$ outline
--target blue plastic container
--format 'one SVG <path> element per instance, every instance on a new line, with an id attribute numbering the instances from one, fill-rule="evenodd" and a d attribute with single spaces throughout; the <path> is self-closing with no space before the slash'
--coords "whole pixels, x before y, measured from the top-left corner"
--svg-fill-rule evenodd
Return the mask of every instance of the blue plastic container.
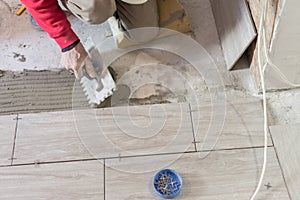
<path id="1" fill-rule="evenodd" d="M 169 169 L 164 169 L 155 174 L 155 175 L 153 178 L 153 187 L 156 194 L 162 198 L 167 199 L 171 199 L 177 196 L 181 192 L 182 186 L 182 182 L 183 184 L 182 178 L 176 171 Z"/>

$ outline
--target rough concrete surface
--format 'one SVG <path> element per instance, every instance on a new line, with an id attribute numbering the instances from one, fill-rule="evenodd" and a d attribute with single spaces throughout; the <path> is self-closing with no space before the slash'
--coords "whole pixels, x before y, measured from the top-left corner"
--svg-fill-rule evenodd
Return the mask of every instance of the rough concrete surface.
<path id="1" fill-rule="evenodd" d="M 268 103 L 270 119 L 272 119 L 272 120 L 269 125 L 276 125 L 295 124 L 300 123 L 300 89 L 295 89 L 291 90 L 287 90 L 283 91 L 271 92 L 268 95 Z"/>
<path id="2" fill-rule="evenodd" d="M 72 109 L 72 98 L 78 98 L 75 100 L 83 105 L 86 105 L 86 98 L 82 95 L 73 96 L 72 93 L 74 85 L 74 76 L 65 70 L 51 71 L 36 71 L 26 70 L 22 72 L 0 72 L 0 114 L 4 114 L 36 112 L 62 110 Z"/>

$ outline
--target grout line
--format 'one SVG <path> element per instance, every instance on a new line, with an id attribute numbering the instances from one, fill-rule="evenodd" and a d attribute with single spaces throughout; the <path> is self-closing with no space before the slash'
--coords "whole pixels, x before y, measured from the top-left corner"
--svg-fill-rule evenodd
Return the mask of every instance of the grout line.
<path id="1" fill-rule="evenodd" d="M 193 153 L 197 153 L 194 151 L 189 151 L 185 152 L 174 152 L 166 153 L 142 155 L 126 156 L 105 157 L 101 158 L 88 158 L 69 160 L 63 160 L 51 161 L 47 161 L 33 162 L 23 163 L 11 165 L 4 165 L 0 166 L 0 168 L 3 167 L 11 167 L 22 166 L 35 165 L 52 164 L 66 163 L 73 162 L 79 162 L 94 161 L 108 159 L 117 159 L 124 158 L 141 157 L 147 157 L 152 156 L 167 155 L 178 154 Z"/>
<path id="2" fill-rule="evenodd" d="M 270 129 L 270 126 L 268 126 L 268 134 L 271 140 L 273 146 L 275 147 L 274 139 L 273 138 L 272 133 Z"/>
<path id="3" fill-rule="evenodd" d="M 166 153 L 150 154 L 139 155 L 127 156 L 122 156 L 110 157 L 104 158 L 107 160 L 114 159 L 129 158 L 147 157 L 153 156 L 168 155 L 184 154 L 193 153 L 197 153 L 196 151 L 192 150 L 191 151 L 181 152 L 170 152 Z"/>
<path id="4" fill-rule="evenodd" d="M 86 159 L 71 160 L 57 161 L 53 161 L 37 162 L 32 162 L 24 163 L 9 165 L 4 165 L 0 166 L 0 168 L 5 167 L 11 167 L 26 166 L 43 165 L 53 164 L 68 163 L 85 162 L 92 161 L 103 160 L 103 158 L 101 159 L 92 158 L 88 158 Z"/>
<path id="5" fill-rule="evenodd" d="M 284 175 L 283 168 L 282 170 L 282 165 L 279 159 L 276 147 L 275 146 L 273 147 L 275 152 L 276 156 L 280 169 L 282 177 L 283 177 L 284 183 L 285 186 L 290 200 L 292 199 L 289 188 L 287 184 L 286 179 Z"/>
<path id="6" fill-rule="evenodd" d="M 237 150 L 252 149 L 256 149 L 265 147 L 263 146 L 251 146 L 249 147 L 241 147 L 225 148 L 216 149 L 206 150 L 201 150 L 197 151 L 198 153 L 205 152 L 214 151 L 212 152 L 227 151 Z M 268 145 L 268 147 L 275 147 L 272 145 Z M 201 142 L 197 142 L 195 143 L 199 143 Z"/>
<path id="7" fill-rule="evenodd" d="M 0 165 L 0 168 L 4 168 L 11 167 L 13 166 L 11 164 L 7 164 L 5 165 Z"/>
<path id="8" fill-rule="evenodd" d="M 152 154 L 145 155 L 131 156 L 125 156 L 119 157 L 121 156 L 102 158 L 92 158 L 73 160 L 57 161 L 53 161 L 34 163 L 27 163 L 10 165 L 6 165 L 0 166 L 0 168 L 9 167 L 28 166 L 39 165 L 54 164 L 65 163 L 80 162 L 84 162 L 102 160 L 108 160 L 124 158 L 137 158 L 141 157 L 160 156 L 172 155 L 183 154 L 190 154 L 204 152 L 217 152 L 226 151 L 239 150 L 243 150 L 258 149 L 265 148 L 262 146 L 257 146 L 255 147 L 245 147 L 237 148 L 210 150 L 196 151 L 198 152 L 193 151 L 183 152 L 174 152 L 170 153 Z M 271 145 L 267 147 L 269 148 L 272 147 L 275 147 Z"/>
<path id="9" fill-rule="evenodd" d="M 264 146 L 253 146 L 251 147 L 236 147 L 232 148 L 218 149 L 206 150 L 198 151 L 199 153 L 202 152 L 207 152 L 211 151 L 215 152 L 224 151 L 241 150 L 250 149 L 255 149 L 264 148 Z M 266 147 L 271 148 L 269 147 L 274 147 L 273 145 L 269 145 Z M 198 143 L 197 141 L 196 143 Z"/>
<path id="10" fill-rule="evenodd" d="M 13 142 L 13 146 L 11 156 L 10 160 L 11 158 L 11 165 L 10 163 L 11 167 L 13 164 L 15 151 L 15 147 L 17 134 L 18 127 L 19 115 L 18 113 L 15 119 L 16 121 L 14 136 Z"/>
<path id="11" fill-rule="evenodd" d="M 194 127 L 193 118 L 191 110 L 193 109 L 191 109 L 191 105 L 189 102 L 188 106 L 189 104 L 189 110 L 191 122 L 192 130 L 193 138 L 193 142 L 196 153 L 198 151 L 197 148 L 195 132 Z"/>
<path id="12" fill-rule="evenodd" d="M 104 186 L 103 188 L 104 192 L 104 200 L 106 200 L 106 174 L 105 176 L 106 170 L 105 171 L 106 165 L 105 161 L 106 161 L 104 158 L 103 163 L 103 174 L 104 180 L 103 178 Z"/>
<path id="13" fill-rule="evenodd" d="M 292 199 L 288 185 L 286 181 L 286 180 L 282 166 L 281 162 L 280 161 L 276 147 L 274 141 L 272 133 L 270 129 L 270 125 L 268 128 L 268 130 L 273 146 L 276 156 L 280 169 L 282 177 L 283 177 L 284 183 L 287 190 L 288 195 L 290 199 L 290 200 Z"/>

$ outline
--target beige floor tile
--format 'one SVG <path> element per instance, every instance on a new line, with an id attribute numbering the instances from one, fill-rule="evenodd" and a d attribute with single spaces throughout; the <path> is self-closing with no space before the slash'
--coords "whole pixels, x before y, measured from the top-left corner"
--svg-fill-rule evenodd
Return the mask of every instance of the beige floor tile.
<path id="1" fill-rule="evenodd" d="M 191 105 L 195 132 L 198 151 L 216 149 L 226 149 L 239 148 L 264 146 L 263 116 L 263 113 L 261 101 L 255 98 L 240 98 L 235 100 L 229 100 L 225 102 L 220 101 L 206 102 L 199 102 L 199 105 Z M 272 142 L 269 136 L 268 140 L 268 144 L 272 146 Z"/>
<path id="2" fill-rule="evenodd" d="M 87 158 L 91 158 L 87 151 L 81 143 L 77 133 L 72 111 L 64 111 L 62 112 L 36 113 L 34 114 L 23 114 L 19 116 L 23 119 L 19 120 L 16 140 L 14 164 L 33 163 L 37 162 L 54 161 L 74 160 Z"/>
<path id="3" fill-rule="evenodd" d="M 16 122 L 18 122 L 14 119 L 18 116 L 14 115 L 10 115 L 8 116 L 0 116 L 0 166 L 3 165 L 10 165 L 11 163 L 11 159 L 12 155 L 13 147 L 15 132 Z"/>
<path id="4" fill-rule="evenodd" d="M 299 186 L 300 182 L 300 175 L 299 177 L 300 169 L 300 158 L 299 154 L 300 146 L 299 148 L 300 140 L 299 130 L 300 128 L 300 124 L 292 124 L 294 125 L 288 124 L 290 125 L 283 125 L 271 126 L 270 129 L 280 164 L 281 164 L 282 169 L 286 182 L 288 188 L 292 199 L 300 199 L 300 190 Z"/>
<path id="5" fill-rule="evenodd" d="M 232 200 L 249 199 L 257 184 L 260 174 L 263 157 L 263 148 L 256 148 L 254 149 L 217 151 L 211 153 L 206 159 L 200 159 L 198 153 L 186 153 L 180 158 L 176 155 L 153 156 L 106 160 L 106 199 L 109 200 L 141 199 L 146 200 L 160 199 L 154 192 L 151 185 L 152 178 L 157 170 L 161 169 L 161 163 L 174 163 L 163 167 L 174 169 L 182 175 L 183 181 L 183 189 L 178 199 L 203 200 Z M 289 199 L 277 159 L 273 148 L 269 148 L 268 151 L 269 156 L 266 174 L 262 187 L 256 199 L 273 200 L 285 200 Z M 269 183 L 271 187 L 267 189 L 264 185 Z M 132 172 L 135 168 L 136 173 Z"/>
<path id="6" fill-rule="evenodd" d="M 14 164 L 52 161 L 73 160 L 89 158 L 101 158 L 125 156 L 143 155 L 180 152 L 191 151 L 195 151 L 191 119 L 188 104 L 168 104 L 164 105 L 121 107 L 94 110 L 83 110 L 63 112 L 44 113 L 21 115 L 22 119 L 19 123 L 16 145 L 15 161 Z"/>
<path id="7" fill-rule="evenodd" d="M 215 0 L 210 2 L 211 4 L 215 19 L 217 29 L 218 29 L 219 36 L 223 51 L 224 58 L 227 66 L 228 70 L 232 69 L 241 56 L 250 45 L 257 35 L 250 11 L 249 10 L 247 2 L 244 0 L 231 0 L 230 2 L 225 0 Z"/>
<path id="8" fill-rule="evenodd" d="M 85 161 L 83 162 L 75 162 L 65 163 L 47 164 L 35 165 L 19 166 L 7 167 L 1 168 L 0 173 L 1 180 L 0 185 L 0 199 L 22 200 L 53 199 L 65 199 L 80 200 L 84 199 L 95 200 L 104 200 L 104 187 L 103 164 L 99 161 Z"/>

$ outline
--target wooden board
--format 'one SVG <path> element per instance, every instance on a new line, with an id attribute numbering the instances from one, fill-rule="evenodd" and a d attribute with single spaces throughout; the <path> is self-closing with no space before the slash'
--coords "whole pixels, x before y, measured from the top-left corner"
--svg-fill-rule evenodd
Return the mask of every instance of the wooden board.
<path id="1" fill-rule="evenodd" d="M 212 104 L 209 102 L 200 102 L 199 105 L 191 105 L 192 109 L 193 123 L 196 137 L 197 147 L 198 150 L 226 149 L 252 147 L 263 146 L 264 142 L 263 119 L 263 113 L 261 101 L 256 98 L 241 98 L 233 100 L 228 100 L 225 102 L 217 101 Z M 269 137 L 268 144 L 273 145 Z"/>
<path id="2" fill-rule="evenodd" d="M 300 159 L 299 154 L 300 146 L 299 148 L 300 138 L 299 132 L 300 124 L 295 124 L 293 125 L 279 125 L 270 127 L 271 134 L 273 138 L 276 150 L 283 172 L 286 182 L 289 191 L 292 199 L 300 199 L 300 187 L 299 189 L 300 182 L 300 178 L 299 174 L 300 168 Z"/>
<path id="3" fill-rule="evenodd" d="M 245 0 L 211 0 L 211 4 L 215 19 L 217 28 L 223 51 L 223 53 L 228 71 L 232 68 L 242 55 L 249 46 L 256 36 L 256 32 L 247 4 Z"/>
<path id="4" fill-rule="evenodd" d="M 181 194 L 176 198 L 183 200 L 187 199 L 200 200 L 213 200 L 220 199 L 224 200 L 243 199 L 249 199 L 255 189 L 259 178 L 263 157 L 263 148 L 256 149 L 233 150 L 225 151 L 218 151 L 212 152 L 209 156 L 204 159 L 200 159 L 197 153 L 184 154 L 182 157 L 172 164 L 164 167 L 173 169 L 180 173 L 183 179 L 183 188 Z M 145 157 L 133 158 L 127 158 L 120 160 L 116 159 L 106 160 L 106 193 L 105 195 L 107 200 L 139 199 L 144 200 L 161 199 L 155 195 L 151 185 L 152 177 L 155 175 L 159 162 L 172 161 L 176 155 L 162 155 L 160 156 L 149 156 L 152 158 L 145 160 Z M 256 199 L 273 200 L 287 200 L 289 198 L 275 153 L 273 148 L 269 148 L 268 153 L 268 162 L 265 179 L 258 195 Z M 142 171 L 145 166 L 152 166 L 153 171 L 141 173 L 127 173 L 116 169 L 128 169 L 131 167 L 138 168 Z M 272 187 L 268 188 L 263 185 L 268 184 Z"/>
<path id="5" fill-rule="evenodd" d="M 84 199 L 95 200 L 104 199 L 104 187 L 103 164 L 99 161 L 84 162 L 61 163 L 51 164 L 34 165 L 24 166 L 18 166 L 1 168 L 0 173 L 1 180 L 0 183 L 0 187 L 1 199 L 21 200 L 28 199 L 36 200 L 39 199 L 65 199 L 80 200 Z"/>
<path id="6" fill-rule="evenodd" d="M 8 116 L 0 116 L 0 166 L 5 165 L 10 165 L 11 163 L 11 159 L 13 150 L 13 146 L 15 133 L 15 129 L 17 120 L 14 119 L 18 116 L 14 115 L 10 115 Z"/>
<path id="7" fill-rule="evenodd" d="M 195 151 L 194 140 L 189 108 L 188 104 L 168 104 L 164 105 L 140 106 L 108 108 L 97 110 L 81 110 L 73 112 L 63 112 L 43 113 L 23 115 L 18 128 L 14 164 L 51 161 L 72 160 L 91 158 L 95 157 L 100 158 L 168 153 L 191 151 Z"/>

